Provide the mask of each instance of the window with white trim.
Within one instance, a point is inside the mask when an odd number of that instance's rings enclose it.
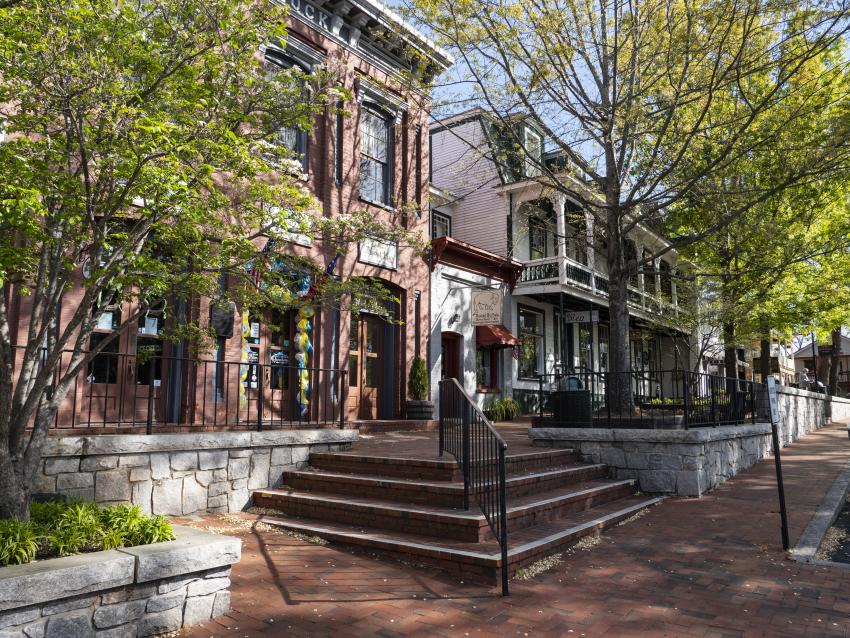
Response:
[[[452,231],[452,217],[439,211],[434,210],[432,213],[432,240],[441,237],[451,237]]]
[[[307,158],[308,150],[308,139],[307,132],[295,126],[287,124],[278,127],[277,133],[271,138],[272,143],[287,151],[287,155],[300,163],[302,172],[306,174],[308,170]],[[286,69],[293,68],[305,72],[309,72],[309,68],[290,57],[277,50],[266,50],[265,58],[268,63],[268,68],[273,72],[277,69]]]
[[[544,334],[544,313],[523,307],[518,307],[520,350],[518,365],[518,376],[522,379],[534,379],[543,371]]]
[[[525,127],[524,132],[524,144],[526,152],[525,171],[526,177],[538,177],[541,173],[540,163],[542,162],[542,155],[543,147],[541,135],[529,127]]]
[[[365,201],[391,206],[392,142],[392,128],[390,119],[376,109],[365,106],[361,109],[360,120],[360,195]]]

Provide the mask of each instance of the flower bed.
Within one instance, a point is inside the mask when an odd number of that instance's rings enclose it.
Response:
[[[175,540],[150,544],[78,554],[0,568],[0,635],[41,636],[45,638],[59,638],[93,636],[146,636],[159,634],[205,622],[228,611],[230,604],[230,566],[240,560],[241,542],[236,538],[212,534],[180,526],[173,526]]]
[[[14,519],[0,520],[0,565],[23,564],[33,560],[65,556],[77,553],[99,551],[150,544],[175,539],[171,524],[162,516],[145,516],[138,506],[120,505],[102,507],[89,502],[52,500],[47,502],[31,502],[30,507],[31,518],[25,522]]]

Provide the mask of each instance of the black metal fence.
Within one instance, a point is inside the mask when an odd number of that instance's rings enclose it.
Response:
[[[441,457],[446,450],[461,463],[464,482],[464,508],[469,510],[471,494],[482,511],[501,549],[501,575],[503,596],[508,594],[507,525],[506,504],[506,470],[505,459],[507,444],[480,410],[463,390],[456,379],[445,379],[440,382],[439,451]]]
[[[761,383],[682,370],[644,371],[622,373],[581,371],[539,375],[536,401],[537,413],[532,420],[537,427],[605,427],[673,429],[752,423],[766,416],[768,410],[766,388]]]
[[[141,431],[178,431],[196,429],[250,429],[255,430],[289,428],[344,427],[347,384],[347,370],[242,361],[154,355],[142,356],[113,352],[99,353],[75,378],[53,421],[52,428],[60,430],[86,428],[112,432]],[[59,380],[67,371],[72,357],[70,352],[63,355],[53,374],[53,384],[47,391],[48,398]]]

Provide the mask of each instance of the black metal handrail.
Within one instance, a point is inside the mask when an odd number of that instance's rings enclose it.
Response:
[[[203,429],[222,430],[333,427],[344,428],[347,390],[347,369],[304,367],[288,364],[172,356],[101,352],[75,377],[69,391],[53,419],[52,428],[58,430],[83,428],[104,431],[136,431],[142,429],[149,434],[169,428],[180,430]],[[71,361],[72,351],[64,351],[56,367],[48,392],[67,371]]]
[[[636,370],[624,373],[581,370],[566,370],[538,376],[535,425],[562,427],[608,427],[673,429],[754,423],[765,415],[766,392],[763,384],[747,380],[681,370]],[[632,400],[628,406],[616,397],[623,397],[622,388],[627,388]]]
[[[507,444],[478,407],[465,392],[456,379],[451,378],[440,381],[439,448],[440,457],[445,450],[451,454],[461,463],[464,483],[464,509],[469,510],[471,493],[474,497],[500,546],[501,554],[501,581],[503,595],[508,595],[508,579],[506,493],[506,467],[505,460]]]

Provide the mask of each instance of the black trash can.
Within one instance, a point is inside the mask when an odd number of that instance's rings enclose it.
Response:
[[[591,392],[582,388],[582,383],[578,377],[568,376],[561,379],[558,383],[558,389],[552,394],[554,423],[555,427],[592,427]]]

